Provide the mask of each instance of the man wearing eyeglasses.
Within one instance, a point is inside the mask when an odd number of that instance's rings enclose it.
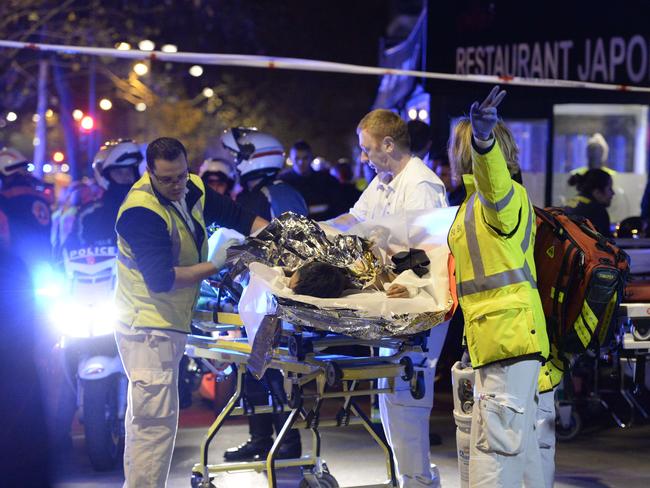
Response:
[[[116,295],[118,318],[116,337],[120,354],[129,382],[124,463],[125,487],[162,487],[166,485],[177,428],[179,404],[177,384],[178,366],[183,353],[201,281],[217,272],[223,263],[223,250],[208,257],[206,224],[216,223],[246,235],[262,228],[268,223],[205,186],[198,176],[189,174],[186,150],[180,141],[172,138],[159,138],[150,143],[146,151],[147,171],[132,187],[119,211],[116,227],[118,238],[118,281]]]

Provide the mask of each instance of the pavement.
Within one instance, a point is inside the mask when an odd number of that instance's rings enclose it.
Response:
[[[624,430],[600,420],[582,433],[574,441],[559,444],[556,456],[556,488],[580,487],[609,488],[650,488],[650,425],[636,425]],[[331,473],[342,487],[377,486],[387,479],[384,457],[381,450],[361,426],[322,429],[322,454]],[[181,419],[168,484],[169,488],[189,488],[192,466],[199,460],[200,444],[208,426],[214,417],[211,407],[198,400],[192,408],[181,411]],[[123,482],[122,471],[99,473],[93,471],[84,452],[83,435],[81,429],[75,429],[72,452],[57,465],[55,488],[107,488],[120,487]],[[450,399],[442,393],[432,414],[431,429],[442,437],[442,444],[430,447],[431,460],[438,465],[443,488],[460,487],[457,468],[455,440],[455,427],[451,413]],[[230,421],[217,436],[210,451],[210,463],[220,462],[224,450],[245,441],[248,435],[248,426],[242,418]],[[218,488],[266,487],[267,481],[265,474],[249,471],[218,474],[214,481]],[[298,468],[284,470],[278,474],[279,488],[297,488],[302,475]],[[310,446],[310,434],[303,431],[303,446]]]

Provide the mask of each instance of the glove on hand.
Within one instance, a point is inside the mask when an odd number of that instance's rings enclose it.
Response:
[[[227,250],[229,247],[243,243],[245,236],[231,229],[224,228],[220,228],[208,239],[208,245],[209,249],[208,254],[208,259],[218,270],[222,268],[226,260],[227,254]]]
[[[470,120],[473,134],[477,139],[484,140],[490,139],[492,131],[496,125],[498,119],[497,112],[497,107],[506,95],[506,91],[501,91],[499,86],[495,86],[485,100],[480,104],[475,101],[470,108]]]

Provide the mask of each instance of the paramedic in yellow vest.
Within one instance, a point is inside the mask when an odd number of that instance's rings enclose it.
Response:
[[[518,170],[516,144],[503,124],[497,125],[497,107],[506,94],[496,86],[481,104],[475,102],[470,109],[470,120],[462,119],[454,130],[449,147],[450,162],[457,177],[461,176],[467,195],[460,207],[449,233],[448,241],[455,259],[458,299],[465,318],[465,335],[472,365],[476,370],[470,444],[469,481],[471,487],[521,487],[526,473],[527,487],[544,486],[539,447],[535,435],[537,386],[541,363],[549,356],[549,345],[541,302],[536,287],[536,272],[534,258],[535,214],[524,187],[510,179]]]
[[[125,488],[165,487],[175,441],[179,408],[177,374],[202,280],[216,273],[225,258],[225,249],[219,249],[209,257],[205,225],[213,223],[247,234],[263,227],[267,222],[244,210],[228,199],[205,187],[198,176],[189,173],[186,150],[180,141],[172,138],[159,138],[150,143],[146,151],[147,172],[133,185],[119,209],[116,226],[118,237],[118,281],[116,293],[116,304],[118,316],[116,339],[123,365],[129,380],[128,405],[125,421],[126,435],[124,460]]]
[[[612,177],[618,173],[616,171],[608,167],[609,146],[604,137],[601,133],[596,132],[588,139],[586,148],[587,166],[582,166],[571,171],[571,174],[583,174],[592,169],[601,169],[606,172]]]

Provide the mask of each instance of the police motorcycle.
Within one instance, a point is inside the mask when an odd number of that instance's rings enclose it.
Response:
[[[132,184],[138,177],[142,155],[138,145],[131,140],[120,140],[105,142],[94,158],[92,163],[96,181],[104,190],[102,198],[81,207],[76,218],[75,227],[62,246],[63,292],[49,307],[50,320],[59,333],[59,351],[75,400],[62,394],[58,411],[60,429],[67,429],[76,409],[84,429],[86,449],[94,470],[109,470],[121,464],[125,436],[124,421],[127,403],[128,380],[122,366],[114,336],[114,328],[117,316],[114,309],[113,298],[117,277],[117,249],[114,223],[119,206]]]
[[[48,313],[49,319],[59,334],[58,348],[63,361],[63,369],[68,384],[74,393],[75,403],[67,419],[63,416],[61,428],[68,429],[75,409],[84,429],[86,449],[92,466],[97,472],[113,469],[121,462],[124,445],[124,421],[127,403],[127,390],[128,382],[118,352],[114,336],[114,324],[116,317],[113,304],[113,294],[116,282],[116,267],[117,247],[108,245],[65,250],[63,257],[64,274],[60,293],[51,302]]]

